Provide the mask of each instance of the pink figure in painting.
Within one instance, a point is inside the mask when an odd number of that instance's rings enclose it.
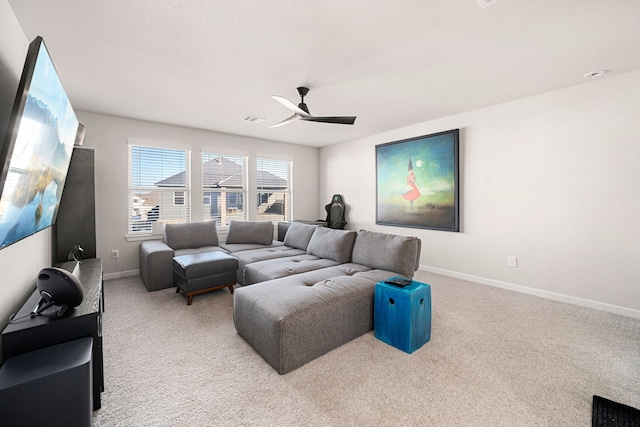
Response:
[[[411,210],[413,210],[413,205],[415,200],[419,198],[421,194],[415,183],[416,179],[415,175],[413,171],[412,162],[410,158],[408,166],[408,175],[406,180],[408,185],[412,188],[401,196],[410,202]]]

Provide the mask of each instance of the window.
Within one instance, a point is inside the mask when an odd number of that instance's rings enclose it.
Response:
[[[247,220],[247,212],[245,204],[247,186],[247,158],[240,156],[202,153],[202,176],[204,205],[203,210],[203,221],[214,220],[218,226],[227,226],[231,220]]]
[[[178,192],[174,192],[174,205],[184,205],[185,203],[185,193],[182,191],[176,191]]]
[[[190,222],[190,152],[184,150],[168,149],[143,146],[129,145],[129,151],[130,177],[129,181],[128,234],[151,234],[154,222],[173,223]]]
[[[292,162],[290,161],[257,158],[257,173],[256,177],[257,183],[257,220],[283,221],[289,221],[291,213],[291,190]]]

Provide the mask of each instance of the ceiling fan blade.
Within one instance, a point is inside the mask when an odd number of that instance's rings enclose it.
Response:
[[[311,115],[307,106],[304,101],[304,97],[308,94],[309,89],[305,87],[298,87],[297,90],[301,98],[301,102],[297,106],[286,98],[280,96],[272,95],[274,99],[290,110],[294,112],[294,115],[283,121],[270,127],[278,127],[298,119],[306,121],[325,123],[343,124],[348,125],[353,125],[356,119],[356,116],[328,116],[318,117]]]
[[[289,109],[295,113],[303,117],[310,117],[310,114],[305,111],[287,99],[283,97],[272,95],[272,98],[279,102],[287,108]]]
[[[301,117],[302,120],[309,121],[327,123],[342,124],[349,125],[353,125],[356,119],[356,116],[347,116],[325,117],[321,117],[309,116],[307,117]]]
[[[276,128],[284,125],[297,120],[301,118],[300,115],[296,114],[295,114],[282,121],[271,126],[269,127],[272,128]]]

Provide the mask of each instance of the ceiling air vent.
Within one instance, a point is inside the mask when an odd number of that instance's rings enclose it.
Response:
[[[256,123],[261,123],[265,121],[265,119],[259,117],[248,115],[241,119],[244,121]]]
[[[477,0],[477,1],[482,8],[486,8],[486,7],[490,6],[500,0]]]

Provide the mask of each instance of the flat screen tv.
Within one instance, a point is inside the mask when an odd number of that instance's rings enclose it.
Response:
[[[55,221],[79,124],[42,38],[37,36],[30,44],[7,129],[0,151],[0,245],[0,249],[51,226]]]

